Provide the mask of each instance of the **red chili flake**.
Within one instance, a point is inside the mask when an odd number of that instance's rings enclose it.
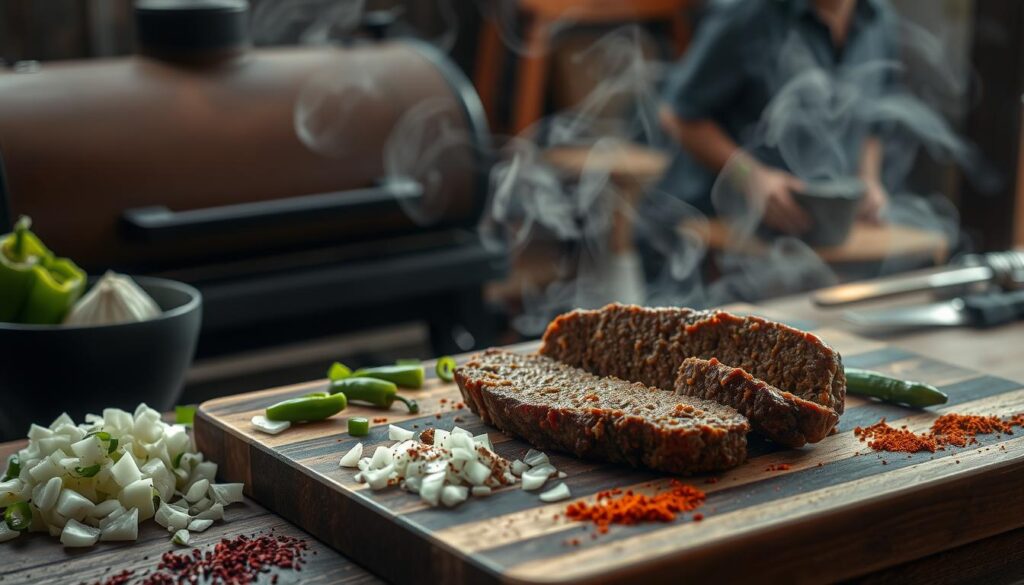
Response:
[[[719,479],[716,477],[711,477],[707,478],[704,483],[707,484],[714,484],[718,483]]]
[[[701,522],[704,518],[703,514],[699,513],[697,513],[693,515],[693,520],[697,522]]]
[[[372,421],[374,423],[384,423],[388,421],[389,420],[385,417],[381,417],[377,418],[373,418]]]
[[[441,398],[439,401],[440,404],[445,404],[449,401],[445,398]]]
[[[458,409],[460,410],[464,408],[466,408],[465,407],[464,403],[460,402],[459,402],[454,405],[455,410],[456,409]]]
[[[230,540],[223,539],[204,553],[197,548],[188,553],[177,554],[169,552],[163,554],[156,571],[142,580],[142,585],[158,585],[200,582],[242,584],[255,582],[261,574],[277,568],[300,571],[308,545],[303,539],[279,535],[264,535],[249,537],[242,535]],[[276,583],[276,575],[270,580]]]
[[[779,464],[773,464],[768,466],[765,471],[767,472],[778,471],[786,471],[791,469],[791,464],[781,463]]]

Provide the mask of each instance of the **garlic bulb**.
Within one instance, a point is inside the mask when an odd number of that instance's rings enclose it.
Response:
[[[157,303],[128,276],[109,271],[71,308],[63,323],[70,325],[101,325],[145,321],[159,316],[162,312]]]

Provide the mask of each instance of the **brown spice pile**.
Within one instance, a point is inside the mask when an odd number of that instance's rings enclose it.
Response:
[[[1012,435],[1014,426],[1024,426],[1024,413],[1015,415],[1006,421],[995,416],[951,414],[941,415],[934,423],[928,433],[914,433],[905,426],[898,429],[887,424],[884,419],[868,427],[856,427],[853,433],[862,441],[866,441],[871,448],[878,451],[901,452],[937,451],[944,450],[947,445],[961,447],[977,443],[976,435],[999,433]]]
[[[611,524],[623,524],[628,525],[651,521],[668,522],[673,521],[678,513],[694,510],[703,504],[706,497],[704,492],[692,486],[684,484],[673,479],[668,489],[651,496],[636,494],[631,490],[612,489],[598,493],[594,505],[581,501],[567,505],[565,512],[566,517],[579,521],[591,521],[596,525],[599,533],[606,533]]]
[[[177,554],[168,552],[162,556],[156,572],[149,575],[142,581],[142,585],[164,585],[203,582],[240,584],[255,582],[261,573],[266,573],[276,568],[300,571],[307,545],[302,539],[279,535],[263,535],[250,538],[244,535],[240,535],[231,540],[223,539],[215,545],[213,551],[208,551],[204,554],[197,548],[188,553]],[[270,581],[275,584],[278,578],[275,574]]]

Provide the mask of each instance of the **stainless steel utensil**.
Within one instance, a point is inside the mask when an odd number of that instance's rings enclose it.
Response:
[[[1024,288],[1024,250],[965,255],[949,266],[906,273],[864,282],[844,284],[819,290],[811,295],[813,302],[821,307],[836,307],[876,299],[924,291],[940,291],[989,283],[993,284],[1005,290],[1015,290]]]
[[[960,326],[991,327],[1024,318],[1024,289],[1013,292],[971,295],[946,301],[915,306],[869,310],[854,310],[843,312],[842,319],[859,327],[887,329],[944,326]]]

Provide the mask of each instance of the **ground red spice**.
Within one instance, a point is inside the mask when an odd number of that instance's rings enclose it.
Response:
[[[779,464],[775,464],[769,465],[766,469],[767,472],[778,471],[785,471],[791,469],[791,464],[781,463]]]
[[[1012,435],[1014,426],[1024,426],[1024,413],[1018,414],[1005,420],[995,416],[969,415],[950,413],[941,416],[935,420],[928,433],[914,433],[904,426],[898,429],[887,424],[884,418],[877,423],[867,427],[858,427],[854,429],[855,436],[868,443],[871,448],[879,451],[902,452],[912,452],[944,450],[948,445],[960,447],[977,443],[976,435],[999,433]]]
[[[204,582],[202,583],[245,584],[255,582],[261,574],[277,569],[292,569],[300,572],[308,546],[303,539],[279,535],[262,535],[250,537],[240,535],[231,540],[223,539],[210,550],[204,553],[198,549],[179,554],[168,552],[163,555],[156,571],[141,581],[141,585],[165,585]],[[277,575],[273,575],[270,581],[277,582]]]
[[[673,479],[668,488],[651,496],[636,494],[629,490],[614,489],[597,493],[595,504],[579,501],[568,505],[565,510],[566,517],[579,521],[592,521],[600,533],[606,533],[611,524],[632,524],[655,521],[666,522],[673,521],[678,513],[694,510],[703,504],[706,496],[704,492],[692,486],[684,484]]]

